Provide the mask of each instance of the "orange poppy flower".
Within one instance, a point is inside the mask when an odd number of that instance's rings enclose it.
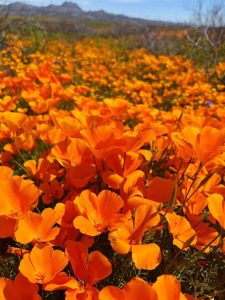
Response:
[[[147,300],[158,300],[156,293],[152,287],[146,282],[140,278],[136,277],[135,277],[122,288],[124,289],[120,289],[116,287],[112,286],[108,286],[102,289],[99,294],[99,300],[136,300],[140,299],[140,296]]]
[[[43,193],[41,198],[43,203],[47,205],[52,203],[53,201],[58,200],[62,198],[64,192],[63,188],[63,184],[58,181],[57,179],[53,179],[52,181],[41,183],[43,184],[40,184],[39,188]]]
[[[224,151],[225,134],[225,130],[221,130],[208,126],[204,126],[206,127],[203,127],[200,133],[197,137],[196,142],[196,151],[198,160],[202,162],[206,162],[214,157]]]
[[[27,118],[28,117],[24,114],[15,112],[3,111],[5,112],[0,112],[0,120],[1,124],[2,122],[6,124],[6,125],[9,129],[11,133],[16,132],[18,128],[22,128],[22,124],[24,123]]]
[[[58,127],[62,130],[63,135],[67,137],[80,137],[80,131],[82,128],[82,127],[79,121],[73,117],[69,116],[59,117],[55,116],[54,121]]]
[[[197,238],[195,230],[193,229],[188,221],[185,217],[180,216],[173,212],[174,213],[167,213],[166,216],[169,226],[168,225],[169,231],[173,237],[173,244],[177,246],[179,248],[183,250],[186,250],[191,246],[195,245],[197,241]]]
[[[60,227],[52,227],[57,223],[59,223],[63,216],[65,212],[65,207],[63,203],[58,203],[54,209],[50,208],[44,209],[41,214],[35,213],[30,211],[24,218],[19,220],[17,229],[15,232],[15,237],[17,241],[23,244],[27,244],[33,241],[40,242],[47,242],[52,241],[56,237],[60,230]]]
[[[208,206],[209,210],[212,215],[218,222],[223,229],[225,229],[225,202],[224,198],[221,194],[213,193],[215,194],[211,194],[208,198]]]
[[[143,299],[156,300],[157,298],[156,294],[152,287],[146,282],[142,279],[137,277],[135,278],[134,278],[123,287],[123,291],[125,295],[125,299],[137,300],[140,298],[140,294]]]
[[[67,273],[63,272],[61,272],[57,274],[54,279],[48,282],[43,284],[43,286],[42,286],[45,291],[52,291],[64,289],[68,289],[72,291],[74,291],[74,290],[82,292],[83,290],[81,284],[73,277],[68,276]]]
[[[86,186],[92,178],[94,178],[96,174],[96,168],[94,165],[90,164],[81,164],[67,169],[67,173],[66,177],[68,182],[69,183],[78,188],[81,188]]]
[[[79,282],[73,277],[68,277],[68,275],[61,273],[54,278],[54,280],[45,286],[44,284],[44,289],[47,291],[51,291],[63,289],[66,289],[65,296],[65,300],[95,300],[99,300],[98,296],[99,292],[97,288],[89,286],[84,286],[84,284]]]
[[[5,285],[3,290],[1,290],[1,285],[0,287],[0,299],[3,300],[32,300],[41,300],[41,298],[39,294],[38,293],[39,288],[37,284],[32,283],[25,277],[20,273],[14,278],[16,279],[13,280],[4,278],[5,282]],[[3,295],[1,295],[2,292]]]
[[[81,299],[98,300],[98,290],[92,285],[94,285],[111,274],[112,270],[111,265],[107,258],[102,254],[98,251],[94,251],[88,254],[88,249],[86,245],[81,242],[69,241],[67,243],[66,249],[74,274],[79,281],[79,283],[74,277],[70,277],[64,273],[58,274],[53,280],[49,282],[44,285],[44,289],[50,291],[48,290],[66,289],[65,298],[66,300]]]
[[[194,215],[199,215],[207,206],[207,198],[202,192],[198,191],[196,191],[189,200],[188,200],[186,205],[189,212]]]
[[[0,99],[0,111],[10,111],[15,109],[16,107],[16,103],[18,99],[18,96],[10,97],[12,96],[7,95],[1,98]]]
[[[26,151],[30,151],[35,148],[36,145],[35,140],[36,139],[35,132],[31,130],[25,130],[24,132],[18,135],[14,138],[14,143],[12,145],[16,144],[15,145],[17,149],[21,149]]]
[[[99,292],[99,300],[125,300],[125,296],[123,290],[117,287],[113,286],[108,286],[104,288]]]
[[[155,203],[146,198],[147,191],[146,188],[144,180],[145,176],[144,172],[140,170],[136,170],[128,175],[123,181],[120,188],[120,193],[125,202],[125,206],[123,210],[125,211],[128,209],[132,210],[143,204],[152,205],[153,203],[157,206],[159,206],[158,203]]]
[[[17,224],[18,221],[15,219],[3,216],[0,216],[0,238],[2,238],[13,237]]]
[[[175,276],[169,275],[162,275],[158,277],[156,281],[152,286],[152,287],[155,291],[157,295],[157,300],[187,300],[186,296],[181,292],[181,286],[179,282],[176,278]]]
[[[205,249],[204,252],[206,253],[210,252],[211,248],[219,245],[219,238],[218,233],[213,227],[208,225],[201,220],[202,219],[202,215],[197,216],[195,215],[188,215],[189,219],[189,221],[193,227],[197,235],[197,243],[194,245],[193,245],[196,249],[200,250]],[[206,248],[205,247],[210,244],[211,245]]]
[[[68,241],[66,248],[67,253],[75,275],[80,280],[91,286],[95,285],[96,283],[109,276],[112,271],[111,264],[108,260],[102,253],[98,251],[94,251],[88,254],[88,250],[87,246],[82,243],[82,242]]]
[[[143,161],[143,159],[141,155],[135,152],[126,152],[125,154],[119,153],[114,153],[114,152],[109,155],[108,154],[106,161],[105,159],[105,163],[107,170],[101,173],[102,178],[104,182],[115,189],[119,189],[123,179],[129,176],[129,174],[133,173],[136,171]]]
[[[75,218],[73,222],[75,228],[79,229],[81,233],[86,234],[92,236],[96,236],[100,234],[109,228],[115,225],[120,217],[118,213],[123,206],[123,201],[120,196],[110,191],[106,190],[101,191],[99,195],[97,196],[89,190],[84,190],[80,195],[75,198],[74,203],[77,207],[81,215]]]
[[[50,154],[47,156],[50,161],[54,159],[58,161],[61,165],[66,167],[70,166],[74,167],[75,166],[80,166],[78,165],[93,163],[93,155],[83,139],[79,138],[68,138],[63,141],[59,143],[52,148]]]
[[[157,210],[155,206],[147,205],[142,205],[137,208],[134,217],[134,222],[131,217],[123,224],[118,226],[116,229],[109,234],[109,239],[111,243],[112,248],[118,253],[122,254],[126,254],[132,251],[132,259],[135,265],[138,269],[142,269],[151,270],[157,267],[160,263],[162,258],[161,251],[158,245],[154,243],[146,244],[142,244],[142,240],[144,233],[153,227],[159,225],[160,218]]]
[[[24,163],[24,167],[36,178],[42,181],[47,182],[54,180],[57,176],[59,176],[63,174],[63,172],[59,165],[58,166],[57,162],[50,163],[46,158],[39,158],[37,163],[35,160],[28,160]]]
[[[160,178],[161,177],[156,177],[151,180],[150,180],[148,184],[148,188],[147,197],[152,200],[157,202],[162,203],[168,202],[171,198],[174,188],[174,181],[170,179]]]
[[[0,169],[0,192],[1,196],[0,205],[0,216],[6,216],[17,219],[24,217],[28,213],[30,209],[32,209],[36,206],[38,202],[39,192],[38,188],[35,186],[31,180],[26,180],[19,176],[12,176],[13,172],[10,168],[1,166]]]
[[[87,287],[84,289],[80,288],[75,290],[69,289],[65,292],[65,300],[99,300],[98,296],[99,294],[98,290],[96,288],[92,287],[91,288]]]
[[[109,108],[112,112],[114,114],[117,116],[122,113],[126,111],[131,105],[131,103],[123,99],[118,98],[116,99],[115,99],[108,98],[104,99],[104,102]]]
[[[178,150],[183,158],[192,157],[196,158],[200,161],[204,163],[212,159],[219,154],[224,150],[225,132],[213,127],[207,126],[203,127],[200,131],[197,127],[189,126],[183,129],[181,133],[172,133],[172,139],[178,149]],[[209,138],[210,135],[210,140]]]
[[[179,282],[175,276],[169,275],[162,275],[158,277],[156,282],[152,286],[140,278],[136,277],[126,284],[122,289],[112,286],[108,286],[102,289],[99,293],[99,300],[136,300],[140,299],[140,296],[147,300],[194,300],[196,299],[189,295],[184,295],[181,291],[181,287]]]
[[[59,250],[54,250],[50,245],[46,245],[42,246],[34,246],[29,254],[24,254],[23,258],[20,263],[19,268],[20,271],[30,282],[42,284],[50,281],[55,278],[57,274],[63,270],[68,263],[68,259],[65,253]]]
[[[123,124],[119,122],[115,122],[108,125],[104,125],[91,129],[82,129],[81,133],[84,139],[96,158],[100,159],[108,154],[112,151],[119,149],[123,146],[125,146],[125,141],[123,138]]]

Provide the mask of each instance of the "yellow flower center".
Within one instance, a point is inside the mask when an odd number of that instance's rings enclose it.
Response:
[[[39,283],[42,283],[44,281],[45,277],[45,275],[44,275],[40,272],[35,272],[34,276],[35,280]]]

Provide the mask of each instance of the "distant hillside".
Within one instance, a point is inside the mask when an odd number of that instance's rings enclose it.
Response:
[[[108,13],[103,10],[93,11],[84,11],[76,4],[72,2],[65,2],[61,5],[36,6],[19,2],[15,2],[8,5],[0,5],[0,14],[6,14],[12,16],[35,16],[39,15],[46,16],[66,16],[70,17],[86,19],[95,20],[106,20],[122,22],[127,22],[143,24],[145,23],[153,25],[172,25],[172,22],[166,22],[146,20],[138,18],[127,17],[127,16]]]

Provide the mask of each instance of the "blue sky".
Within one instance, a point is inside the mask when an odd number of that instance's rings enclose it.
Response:
[[[192,10],[197,4],[198,0],[69,0],[78,4],[82,9],[87,10],[96,10],[103,9],[109,12],[131,16],[139,17],[143,18],[156,20],[183,21],[189,21],[192,14]],[[4,0],[2,1],[0,0],[0,3],[6,3],[18,1],[36,5],[61,4],[65,1],[63,0],[9,0],[11,1]],[[203,0],[205,4],[216,0]]]

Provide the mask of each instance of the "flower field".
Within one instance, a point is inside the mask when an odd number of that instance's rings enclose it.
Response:
[[[172,56],[154,55],[142,48],[130,50],[122,47],[120,41],[106,38],[82,39],[76,43],[51,39],[36,48],[32,39],[20,39],[12,34],[0,51],[0,271],[0,300],[15,300],[63,299],[70,300],[168,300],[224,299],[225,291],[225,127],[225,62],[213,67],[210,78],[190,60],[182,56]]]

